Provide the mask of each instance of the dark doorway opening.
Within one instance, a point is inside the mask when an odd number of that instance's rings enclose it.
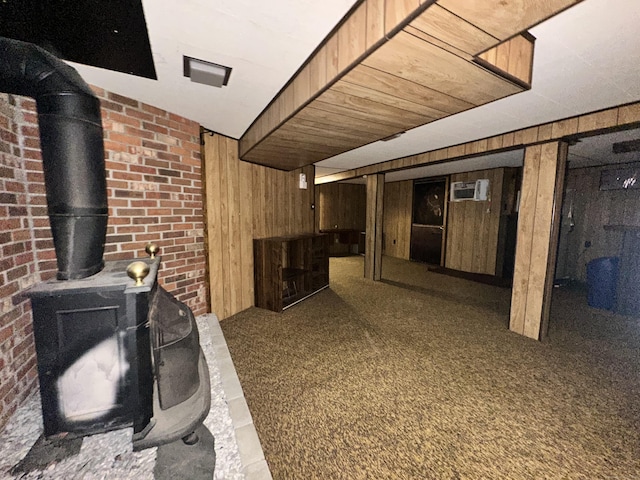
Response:
[[[447,204],[446,200],[447,184],[447,179],[429,179],[414,182],[413,209],[411,232],[410,257],[411,260],[434,265],[443,265],[443,242],[445,237],[446,221],[446,210]]]

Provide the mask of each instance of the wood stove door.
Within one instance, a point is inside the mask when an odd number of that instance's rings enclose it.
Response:
[[[130,315],[137,310],[129,304],[134,299],[120,291],[104,292],[95,292],[77,294],[71,293],[33,298],[34,326],[45,432],[46,436],[67,432],[86,434],[102,432],[116,428],[132,425],[134,415],[138,414],[138,379],[136,318]],[[146,348],[149,356],[149,344],[147,339]]]

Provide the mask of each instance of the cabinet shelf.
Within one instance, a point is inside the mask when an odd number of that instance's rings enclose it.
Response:
[[[327,287],[329,283],[329,270],[328,253],[329,249],[328,236],[324,234],[304,234],[292,236],[254,239],[254,261],[255,303],[257,307],[264,308],[278,312],[310,296],[322,289]]]

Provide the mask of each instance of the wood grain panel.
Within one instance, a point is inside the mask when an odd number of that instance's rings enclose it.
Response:
[[[298,190],[298,174],[305,173],[310,181],[314,175],[314,167],[310,166],[290,172],[284,172],[244,162],[238,160],[238,141],[220,135],[204,136],[204,187],[206,195],[206,219],[209,280],[212,310],[221,320],[254,305],[253,250],[253,238],[289,234],[314,232],[314,212],[311,207],[315,197],[313,188]]]
[[[407,25],[403,30],[403,31],[416,37],[433,45],[457,56],[460,57],[469,62],[473,62],[474,58],[473,56],[449,44],[410,25]]]
[[[460,254],[460,269],[463,271],[471,271],[473,267],[474,230],[476,215],[476,206],[469,202],[461,202],[462,216],[463,221],[462,246]]]
[[[326,183],[359,177],[364,174],[383,173],[400,170],[412,166],[426,165],[435,161],[452,161],[458,158],[448,156],[446,148],[421,153],[360,168],[344,171],[334,175],[323,176],[317,183]],[[571,126],[570,131],[577,133],[580,118],[597,114],[601,122],[594,130],[580,130],[584,134],[593,134],[616,128],[632,128],[640,125],[640,102],[630,104],[594,112],[590,112],[562,120],[563,124]],[[557,140],[561,139],[565,129],[553,128],[557,122],[551,122],[479,140],[487,142],[487,153],[526,146],[528,141],[535,136],[538,142]],[[611,120],[617,117],[617,121],[610,124],[604,123],[607,118]],[[463,144],[466,152],[466,145],[474,142]]]
[[[405,125],[410,124],[418,125],[425,122],[429,118],[422,114],[395,106],[397,105],[410,106],[403,104],[403,99],[395,97],[349,83],[345,81],[341,81],[335,84],[333,88],[323,93],[319,98],[323,102],[341,105],[345,106],[354,110],[369,114],[374,118],[390,118],[395,122],[399,122],[404,121]],[[409,108],[417,110],[421,108],[415,104]]]
[[[289,151],[296,155],[300,155],[299,143],[294,134],[290,133],[286,130],[280,130],[256,148],[258,149],[271,149],[274,153],[279,151],[284,154]],[[316,139],[308,139],[307,142],[309,146],[307,151],[312,152],[317,152],[321,154],[330,154],[340,150],[340,147],[344,147],[347,143],[343,141],[325,141],[323,137]]]
[[[547,0],[534,2],[525,0],[438,0],[437,4],[449,11],[497,38],[503,40],[527,29],[569,7],[580,2],[582,0]]]
[[[303,165],[308,165],[324,158],[324,154],[310,151],[309,150],[301,151],[298,149],[288,149],[272,145],[273,140],[269,139],[269,143],[262,144],[255,148],[245,155],[245,159],[253,163],[264,165],[270,165],[274,157],[278,158],[278,166],[284,170],[290,171]],[[339,153],[347,148],[336,151]]]
[[[451,114],[460,112],[473,107],[472,104],[419,84],[361,64],[349,72],[343,79],[346,82],[358,85],[426,107],[436,111]],[[406,110],[414,111],[413,107]]]
[[[386,183],[384,195],[384,218],[383,223],[384,249],[383,253],[386,255],[409,260],[410,256],[410,242],[412,210],[413,180]]]
[[[364,268],[364,277],[370,280],[380,280],[381,276],[383,217],[384,187],[384,175],[379,174],[367,176],[366,232],[366,240]]]
[[[532,259],[531,255],[532,251],[533,233],[535,218],[535,208],[537,193],[541,145],[537,145],[525,148],[525,154],[519,214],[517,230],[516,257],[512,290],[512,297],[510,317],[510,330],[520,334],[524,336],[526,313],[526,308],[529,283],[529,275]]]
[[[489,170],[487,178],[490,178],[490,205],[484,207],[488,217],[484,216],[488,222],[485,231],[487,232],[485,236],[486,242],[484,259],[479,259],[478,265],[491,275],[502,276],[502,272],[504,251],[501,247],[503,246],[500,236],[502,227],[506,227],[506,219],[502,207],[507,201],[507,197],[515,195],[515,189],[507,189],[504,181],[507,169],[501,168]]]
[[[511,311],[510,330],[534,339],[539,339],[549,311],[550,293],[549,276],[553,275],[555,264],[555,251],[550,248],[558,240],[552,236],[557,232],[558,215],[554,215],[562,186],[562,173],[566,159],[566,146],[561,149],[558,141],[527,147],[525,153],[524,169],[518,227],[516,256]]]
[[[292,115],[310,100],[320,90],[324,88],[340,74],[347,69],[370,48],[384,39],[385,16],[395,18],[407,9],[406,1],[367,0],[354,10],[337,30],[325,40],[324,44],[301,70],[297,73],[288,86],[281,91],[276,98],[259,116],[240,139],[240,154],[242,158],[262,139],[279,126],[281,122]],[[419,7],[419,2],[415,1],[415,8]],[[404,16],[397,21],[403,21]],[[416,9],[411,6],[410,11]]]
[[[567,169],[568,152],[569,146],[567,142],[561,142],[557,145],[555,153],[547,144],[548,151],[542,153],[552,158],[554,155],[556,159],[556,168],[555,184],[552,195],[550,208],[551,212],[550,217],[550,226],[547,262],[543,288],[541,320],[539,324],[538,338],[542,339],[546,338],[548,334],[552,296],[553,291],[559,241],[560,224],[561,224],[562,201],[564,193],[565,178]],[[546,181],[541,177],[540,181]],[[553,179],[547,179],[547,181],[553,181]]]
[[[343,140],[346,145],[353,145],[361,141],[369,142],[379,138],[379,134],[355,128],[351,128],[344,123],[334,127],[311,120],[304,119],[300,116],[297,116],[280,129],[284,132],[289,132],[293,135],[297,135],[302,144],[305,140],[305,136],[309,135],[312,141],[314,137],[331,138],[335,140]],[[304,115],[301,111],[299,115]]]
[[[240,223],[240,265],[241,269],[240,276],[241,287],[240,292],[241,300],[239,308],[243,310],[252,306],[254,299],[253,264],[253,255],[252,244],[248,239],[253,237],[253,221],[254,217],[253,206],[253,195],[255,194],[253,180],[252,165],[245,162],[241,162],[235,158],[239,165]]]
[[[473,104],[480,105],[504,97],[522,90],[523,89],[491,73],[478,68],[474,65],[459,57],[405,32],[401,32],[365,59],[362,64],[375,68],[420,84]],[[425,62],[426,57],[429,61]]]
[[[222,170],[221,159],[226,157],[220,153],[219,137],[210,138],[205,136],[206,142],[203,149],[204,157],[210,160],[204,162],[204,187],[207,204],[206,209],[207,218],[206,225],[208,246],[207,250],[211,307],[212,312],[223,314],[224,309],[224,297],[220,279],[223,264],[222,255],[222,240],[221,217],[221,190]]]
[[[466,181],[473,181],[484,178],[490,181],[490,196],[488,201],[477,202],[473,201],[449,202],[447,229],[447,248],[445,260],[445,266],[452,269],[491,275],[501,275],[497,269],[497,259],[499,239],[499,232],[502,219],[500,206],[504,195],[503,184],[504,168],[495,169],[455,174],[451,176],[451,182]]]
[[[527,34],[522,34],[511,38],[488,50],[479,55],[478,59],[481,64],[495,69],[499,72],[503,72],[516,78],[526,84],[530,86],[531,82],[533,64],[534,38]]]
[[[578,0],[546,0],[539,2],[526,2],[522,0],[440,0],[434,4],[417,0],[368,0],[359,5],[332,35],[309,62],[252,125],[241,139],[241,157],[283,168],[301,165],[292,161],[290,151],[283,160],[273,150],[265,149],[248,157],[252,148],[310,101],[340,76],[347,74],[343,81],[349,83],[349,69],[374,48],[378,48],[361,62],[378,71],[373,77],[382,76],[384,84],[391,77],[403,79],[395,83],[395,94],[391,93],[392,100],[386,99],[386,105],[422,115],[422,120],[408,118],[400,132],[445,116],[438,112],[457,113],[469,106],[431,104],[406,97],[404,85],[412,83],[454,98],[458,102],[479,105],[516,93],[529,86],[531,77],[532,45],[530,37],[518,33],[578,2]],[[496,40],[509,40],[484,54],[484,60],[491,63],[491,72],[471,62],[471,56],[492,46]],[[372,117],[388,115],[377,106],[381,100],[376,99],[368,112]],[[351,148],[379,139],[354,136],[358,140]],[[571,130],[573,125],[559,123],[554,130]],[[365,89],[389,93],[367,84],[356,84]],[[353,96],[370,99],[370,94],[361,91]],[[318,161],[317,155],[300,156],[309,161]],[[301,150],[304,150],[304,138],[300,138]],[[334,131],[339,132],[342,125],[336,125]],[[423,107],[416,110],[411,102]],[[400,27],[407,30],[396,33]]]
[[[363,2],[356,10],[345,22],[337,32],[338,40],[338,70],[343,71],[358,59],[366,51],[367,13],[367,3]]]
[[[227,141],[226,164],[225,168],[227,173],[224,184],[225,183],[227,187],[227,192],[228,236],[225,242],[223,229],[223,243],[229,244],[227,266],[228,272],[225,276],[225,282],[242,284],[243,276],[241,262],[242,258],[241,253],[242,249],[241,244],[240,217],[242,209],[240,191],[239,163],[237,155],[237,149],[233,143]],[[225,295],[227,298],[225,309],[227,316],[233,312],[242,310],[241,302],[242,298],[241,289],[229,288]],[[227,313],[227,305],[229,309]]]
[[[550,298],[545,298],[547,293],[545,286],[548,275],[553,275],[553,269],[549,270],[549,260],[555,260],[555,252],[550,252],[550,246],[552,242],[551,236],[553,229],[553,217],[555,201],[556,184],[559,162],[559,144],[555,142],[542,145],[540,161],[534,225],[534,234],[531,252],[532,261],[530,270],[524,331],[525,336],[536,339],[540,338],[544,303],[550,301]]]
[[[393,133],[397,133],[398,128],[393,126],[383,124],[372,121],[363,120],[352,117],[332,113],[325,110],[315,108],[311,106],[309,106],[297,114],[295,118],[296,123],[299,120],[308,121],[310,125],[317,125],[325,129],[330,132],[337,127],[341,130],[347,131],[355,136],[359,136],[360,132],[371,133],[376,135],[376,137],[385,137]]]
[[[475,26],[447,10],[437,4],[430,7],[413,21],[409,25],[448,44],[473,56],[499,42],[497,38],[492,36]]]
[[[420,3],[419,0],[385,0],[385,34],[389,34],[395,28],[404,20],[411,15],[414,11],[420,7]]]
[[[309,107],[328,112],[333,114],[365,121],[373,122],[377,124],[390,126],[399,130],[406,127],[406,122],[392,117],[378,117],[371,119],[370,113],[355,110],[344,105],[329,103],[320,100],[316,100],[309,105]]]
[[[222,268],[219,274],[222,281],[222,285],[224,302],[222,306],[222,315],[225,319],[233,311],[234,303],[230,296],[233,280],[230,274],[230,250],[223,247],[222,252]],[[220,213],[221,245],[229,245],[229,190],[228,181],[220,181]],[[221,167],[221,172],[227,172],[229,164],[228,165],[227,151],[229,144],[225,138],[219,140],[219,151]]]
[[[384,20],[385,0],[367,0],[366,3],[367,12],[366,29],[366,50],[372,48],[375,44],[383,39],[385,34],[384,25]]]
[[[336,183],[332,184],[322,185],[318,187],[317,210],[316,215],[319,215],[319,230],[330,230],[334,229],[345,230],[355,230],[364,231],[366,224],[365,209],[366,211],[366,186],[363,184],[351,184]]]
[[[622,249],[623,235],[621,231],[605,230],[605,225],[640,225],[640,189],[610,190],[599,190],[599,184],[602,171],[619,168],[630,168],[640,170],[640,163],[574,169],[568,170],[566,186],[569,197],[566,202],[563,214],[566,223],[569,205],[572,206],[574,225],[571,231],[566,230],[561,233],[561,244],[559,249],[558,268],[557,276],[568,278],[587,283],[586,264],[595,258],[619,255]],[[587,241],[592,245],[588,248],[583,247]]]

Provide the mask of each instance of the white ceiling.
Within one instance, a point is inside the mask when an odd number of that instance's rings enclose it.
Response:
[[[219,0],[213,3],[202,0],[143,0],[151,46],[158,76],[156,81],[82,65],[74,65],[88,82],[114,92],[134,98],[189,118],[212,130],[238,139],[353,4],[356,0],[273,0],[269,2],[246,0]],[[640,100],[640,0],[585,0],[579,4],[532,29],[531,33],[537,38],[531,90],[413,129],[396,139],[386,142],[376,142],[317,163],[317,175],[323,175],[457,144],[586,112]],[[228,86],[219,89],[193,83],[182,75],[183,54],[234,68]]]
[[[89,66],[73,64],[88,83],[105,88],[110,91],[134,98],[196,121],[207,128],[234,138],[239,138],[317,46],[354,4],[356,0],[274,0],[268,1],[244,0],[142,0],[158,81],[151,80]],[[193,83],[183,75],[183,55],[227,66],[232,68],[228,86],[219,88]]]

